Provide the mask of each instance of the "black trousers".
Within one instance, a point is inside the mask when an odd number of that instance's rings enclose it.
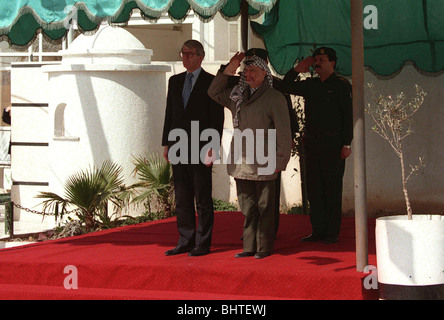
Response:
[[[281,172],[279,172],[277,173],[277,177],[275,180],[275,185],[276,183],[275,190],[275,234],[277,234],[279,226],[280,214],[280,202],[281,176]]]
[[[339,136],[325,136],[317,138],[305,138],[304,142],[306,162],[307,195],[310,206],[310,219],[312,226],[312,234],[324,238],[333,238],[339,236],[341,223],[342,209],[342,200],[343,178],[345,167],[345,160],[341,158],[342,143]]]
[[[214,210],[212,198],[212,167],[207,167],[202,164],[178,164],[173,166],[173,176],[175,191],[177,226],[179,234],[179,239],[178,244],[185,246],[199,246],[205,249],[209,249],[211,245],[213,225],[214,223]],[[196,210],[198,222],[196,227]]]

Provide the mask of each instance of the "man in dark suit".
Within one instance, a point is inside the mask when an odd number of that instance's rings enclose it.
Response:
[[[218,136],[218,145],[220,145],[223,127],[224,117],[223,107],[210,98],[206,92],[214,77],[200,67],[205,55],[202,44],[195,40],[188,40],[183,45],[180,53],[183,64],[187,71],[173,76],[169,79],[167,101],[162,141],[164,148],[164,158],[172,163],[175,192],[177,224],[179,235],[179,240],[176,247],[165,252],[167,256],[189,252],[189,256],[200,256],[210,253],[214,215],[212,196],[212,162],[206,162],[202,159],[201,151],[206,142],[199,141],[202,131],[209,129],[217,130]],[[198,224],[196,229],[195,204],[197,208]],[[211,158],[212,150],[202,151],[207,153],[207,158]],[[172,148],[176,143],[180,143],[181,148]],[[186,133],[186,138],[177,133]]]

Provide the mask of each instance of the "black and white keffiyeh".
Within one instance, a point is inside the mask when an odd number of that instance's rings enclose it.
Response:
[[[231,92],[230,97],[236,104],[236,112],[235,116],[233,120],[233,125],[235,129],[239,126],[238,113],[239,115],[241,105],[243,101],[243,94],[249,86],[246,81],[245,76],[245,72],[241,72],[240,79],[238,85],[235,86]],[[252,57],[245,61],[244,64],[246,66],[256,66],[266,71],[266,78],[271,88],[273,83],[273,78],[267,62],[261,58],[256,56],[252,56]]]

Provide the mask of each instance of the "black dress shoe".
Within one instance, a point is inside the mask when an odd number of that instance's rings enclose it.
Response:
[[[198,246],[196,246],[189,252],[188,256],[201,256],[206,255],[210,253],[210,249],[206,249]]]
[[[317,235],[309,234],[311,235],[302,238],[301,241],[304,242],[315,242],[321,240],[321,237]]]
[[[255,255],[255,253],[253,252],[242,252],[235,254],[235,256],[233,257],[238,258],[251,257]]]
[[[271,252],[258,252],[253,256],[257,259],[261,259],[267,257],[271,255]]]
[[[189,246],[188,246],[179,245],[174,248],[166,251],[165,254],[166,256],[170,256],[179,254],[186,253],[191,251],[193,247]]]

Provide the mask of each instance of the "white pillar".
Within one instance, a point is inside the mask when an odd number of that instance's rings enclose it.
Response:
[[[132,35],[124,29],[107,26],[101,29],[93,36],[80,35],[63,54],[63,59],[60,65],[43,67],[49,76],[49,134],[50,138],[49,149],[49,188],[51,192],[63,194],[63,186],[70,175],[93,166],[99,167],[108,159],[120,165],[124,169],[122,173],[126,186],[136,181],[132,173],[134,169],[133,157],[145,155],[151,152],[161,152],[161,136],[166,100],[166,72],[171,71],[169,66],[151,64],[152,50],[147,49]]]

